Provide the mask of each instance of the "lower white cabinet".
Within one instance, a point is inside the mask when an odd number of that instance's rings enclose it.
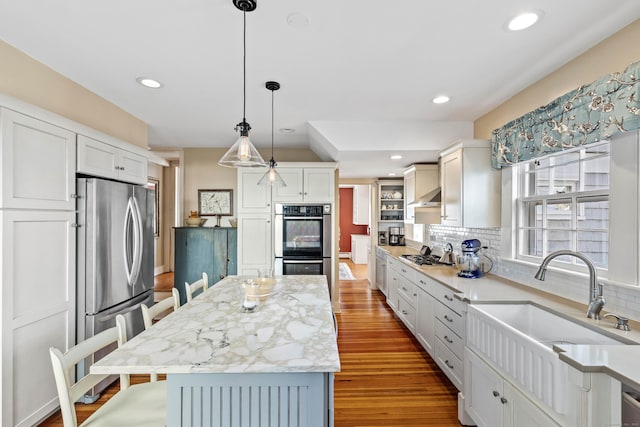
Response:
[[[368,264],[368,243],[371,236],[365,235],[351,235],[351,258],[354,264]]]
[[[417,286],[417,314],[415,336],[429,354],[433,357],[435,356],[435,327],[434,308],[435,300],[431,294],[421,287]]]
[[[75,344],[75,253],[76,241],[74,224],[75,211],[0,210],[1,271],[2,331],[2,380],[1,391],[2,401],[1,422],[2,426],[32,426],[57,408],[58,402],[48,349],[53,346],[65,351]]]
[[[556,422],[497,372],[481,359],[472,351],[467,348],[465,352],[465,409],[479,427],[523,427],[560,426]]]
[[[387,289],[386,300],[387,304],[395,311],[393,312],[397,311],[398,303],[398,288],[400,281],[400,273],[396,270],[395,266],[398,261],[394,261],[392,257],[387,257],[387,271],[386,275]]]
[[[380,249],[377,248],[375,268],[376,268],[376,272],[375,277],[376,286],[386,297],[388,292],[387,289],[387,272],[386,255],[380,253]]]
[[[401,278],[397,288],[398,298],[398,302],[397,313],[400,318],[408,329],[415,335],[415,329],[417,309],[417,300],[418,298],[417,289],[415,285],[404,278]]]
[[[273,268],[272,229],[272,225],[271,214],[254,214],[252,215],[243,215],[238,217],[237,229],[238,235],[238,275],[257,275],[257,270],[262,269]]]

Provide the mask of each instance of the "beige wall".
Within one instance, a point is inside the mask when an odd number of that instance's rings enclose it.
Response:
[[[183,151],[184,190],[183,197],[183,218],[189,217],[189,211],[198,210],[198,189],[232,189],[234,197],[234,217],[236,217],[237,207],[237,169],[218,166],[216,162],[225,154],[227,148],[188,148]],[[308,149],[276,149],[274,154],[277,161],[282,162],[288,161],[293,162],[321,161],[317,155]],[[270,149],[258,149],[265,160],[271,157]],[[206,226],[215,225],[216,218],[210,218]],[[223,217],[221,226],[229,226],[227,219]]]
[[[95,94],[0,40],[0,92],[50,111],[110,135],[146,149],[148,145],[147,124]]]
[[[474,137],[481,139],[490,139],[492,131],[521,116],[543,105],[584,84],[589,83],[609,73],[622,71],[630,64],[640,60],[640,20],[637,20],[620,31],[589,50],[541,80],[522,91],[506,102],[474,122]]]

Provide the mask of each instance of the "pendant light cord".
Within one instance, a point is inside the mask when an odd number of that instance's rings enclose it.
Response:
[[[243,122],[246,122],[246,10],[243,10]]]
[[[272,127],[271,132],[271,146],[272,152],[271,161],[274,161],[274,91],[272,90],[272,108],[271,127]]]

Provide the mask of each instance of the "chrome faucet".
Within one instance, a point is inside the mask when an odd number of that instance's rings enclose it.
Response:
[[[579,252],[568,250],[560,250],[553,252],[545,257],[534,277],[539,280],[544,281],[547,268],[551,260],[559,256],[567,255],[576,257],[581,260],[587,265],[589,273],[589,280],[590,290],[589,303],[587,311],[587,318],[593,318],[596,320],[600,320],[600,312],[604,306],[606,301],[603,295],[603,285],[597,282],[597,276],[596,269],[592,261],[586,256]]]

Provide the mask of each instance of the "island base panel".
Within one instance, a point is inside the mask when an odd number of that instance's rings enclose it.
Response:
[[[334,418],[333,399],[333,373],[292,373],[262,374],[235,373],[167,374],[167,426],[224,426],[251,427],[255,426],[332,427]]]

